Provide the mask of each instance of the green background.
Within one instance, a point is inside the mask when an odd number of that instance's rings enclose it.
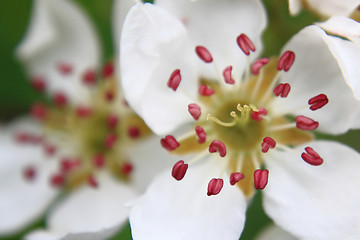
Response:
[[[27,113],[29,108],[33,102],[46,100],[44,96],[34,91],[30,86],[21,65],[15,60],[14,50],[24,35],[29,21],[33,1],[27,0],[0,0],[0,123],[5,123],[10,121],[20,115]],[[264,0],[269,16],[269,26],[264,34],[265,48],[264,56],[270,56],[279,53],[282,45],[295,33],[305,26],[318,19],[310,13],[302,12],[298,17],[290,17],[288,11],[287,0]],[[93,22],[103,44],[104,58],[104,62],[113,56],[113,51],[111,27],[111,12],[112,0],[76,0],[77,3],[82,6]],[[246,224],[241,240],[250,240],[267,224],[272,221],[264,214],[261,205],[261,194],[257,194],[254,199],[248,210]],[[341,141],[360,151],[360,146],[358,141],[360,136],[360,131],[351,131],[345,135],[335,136],[318,135],[319,138],[332,139]],[[129,224],[113,239],[131,239]],[[43,220],[24,231],[24,233],[32,229],[45,226]],[[1,239],[20,239],[23,233],[15,236],[3,237]]]

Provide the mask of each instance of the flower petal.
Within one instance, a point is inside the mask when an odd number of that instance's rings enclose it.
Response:
[[[289,10],[292,15],[295,15],[299,13],[302,7],[302,3],[301,0],[289,0]]]
[[[296,238],[290,234],[279,227],[275,225],[269,225],[269,226],[264,229],[266,230],[262,230],[260,234],[254,239],[256,240],[297,240],[297,238]]]
[[[34,9],[30,25],[27,33],[24,39],[20,44],[17,50],[17,56],[23,61],[30,76],[34,78],[41,78],[46,83],[46,89],[50,95],[57,93],[63,93],[68,97],[71,103],[88,103],[90,96],[90,90],[83,84],[82,75],[89,70],[96,70],[100,60],[99,43],[91,24],[80,8],[70,1],[48,0],[38,0],[34,2]]]
[[[238,188],[230,186],[229,182],[225,184],[219,195],[209,197],[206,195],[207,185],[210,180],[215,175],[209,175],[215,171],[214,162],[208,161],[212,164],[206,163],[197,166],[193,165],[190,167],[184,179],[178,182],[171,177],[171,170],[164,172],[157,177],[152,183],[145,194],[135,202],[130,214],[130,222],[132,229],[132,235],[134,239],[175,239],[238,239],[242,231],[245,219],[246,201],[244,196]],[[219,173],[219,169],[215,169]]]
[[[122,83],[125,97],[129,103],[134,109],[145,121],[150,128],[158,134],[163,134],[174,129],[186,121],[191,120],[191,116],[187,112],[187,106],[191,101],[188,96],[194,97],[197,90],[197,79],[196,70],[194,66],[195,55],[189,40],[185,29],[181,23],[161,9],[151,4],[137,4],[130,11],[124,23],[121,44],[120,66]],[[178,89],[175,93],[166,85],[171,74],[176,69],[180,69],[183,80]]]
[[[339,143],[327,141],[316,141],[309,143],[306,146],[310,146],[324,159],[324,163],[319,166],[314,166],[310,165],[301,159],[300,155],[305,146],[298,147],[292,152],[275,151],[265,159],[265,163],[270,172],[269,177],[269,183],[264,192],[264,207],[266,212],[277,224],[296,236],[302,239],[330,240],[341,239],[359,239],[360,235],[360,217],[357,211],[360,199],[360,192],[356,190],[360,183],[360,178],[358,172],[360,165],[360,154],[348,147]]]
[[[322,15],[329,17],[330,16],[337,16],[335,15],[344,16],[349,16],[354,9],[359,5],[359,1],[357,0],[345,0],[341,1],[335,0],[306,0],[306,4],[307,4],[309,8],[321,14]]]
[[[282,112],[290,112],[294,114],[301,114],[312,118],[320,123],[318,130],[328,133],[335,134],[343,133],[357,125],[359,120],[355,118],[359,114],[360,108],[360,102],[355,99],[350,88],[346,83],[345,79],[347,76],[342,73],[338,62],[333,52],[334,48],[334,43],[338,41],[344,41],[332,36],[326,35],[324,31],[316,26],[310,26],[305,28],[292,38],[284,49],[289,49],[295,52],[296,56],[295,62],[289,71],[283,74],[282,81],[291,84],[291,91],[289,95],[286,99],[278,99],[274,101],[273,110],[278,114]],[[321,93],[326,94],[329,100],[328,104],[322,108],[316,111],[310,111],[308,108],[297,112],[296,110],[306,105],[309,99]],[[347,63],[352,60],[346,60]]]
[[[252,41],[256,47],[256,53],[250,55],[253,59],[261,53],[262,46],[260,37],[266,25],[266,15],[265,10],[261,2],[257,0],[245,0],[239,1],[225,0],[221,1],[215,0],[189,1],[191,0],[172,1],[166,0],[154,0],[155,4],[167,10],[183,22],[189,32],[191,38],[195,44],[204,46],[212,53],[214,60],[221,71],[230,65],[233,65],[233,76],[239,80],[246,65],[246,55],[242,53],[236,43],[236,39],[241,33],[245,33]],[[212,65],[201,64],[202,70],[201,72],[203,76],[213,78],[218,78]]]
[[[0,140],[0,190],[1,194],[0,199],[0,235],[12,234],[24,228],[42,216],[47,207],[54,199],[57,194],[56,190],[50,186],[49,181],[50,174],[56,167],[56,162],[45,155],[42,147],[38,145],[15,142],[14,133],[25,130],[32,133],[38,133],[40,129],[29,121],[22,119],[14,125],[7,126],[7,129],[1,131]],[[24,170],[28,167],[34,167],[35,171],[35,175],[33,179],[27,181],[24,175]]]
[[[40,234],[46,236],[50,236],[54,235],[59,237],[64,236],[65,237],[60,239],[80,239],[76,236],[82,236],[82,239],[106,239],[117,231],[124,223],[128,217],[129,210],[123,205],[128,201],[134,198],[137,194],[132,189],[108,175],[104,173],[98,176],[99,188],[94,188],[89,186],[85,186],[75,191],[58,204],[53,210],[48,219],[48,232],[35,232],[34,235]],[[31,238],[28,239],[37,239]]]

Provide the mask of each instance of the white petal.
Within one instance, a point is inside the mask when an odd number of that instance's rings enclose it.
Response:
[[[212,162],[210,164],[206,163],[197,166],[191,165],[183,180],[178,182],[172,178],[170,169],[157,177],[152,183],[145,194],[135,202],[130,215],[130,222],[132,229],[132,235],[134,239],[153,239],[160,240],[171,239],[175,240],[180,239],[238,239],[242,231],[245,218],[246,203],[245,198],[238,188],[231,186],[225,178],[224,186],[219,195],[208,197],[206,193],[209,180],[217,175],[210,175],[215,170],[210,168],[218,166]],[[220,169],[216,169],[219,174]]]
[[[99,64],[100,59],[99,44],[93,28],[87,17],[84,14],[75,4],[69,1],[53,0],[38,0],[34,2],[34,9],[30,25],[27,33],[17,50],[17,55],[24,63],[31,77],[42,77],[46,82],[48,93],[51,95],[58,92],[63,92],[69,99],[70,103],[86,103],[90,97],[90,90],[83,84],[82,75],[88,70],[96,70]],[[72,67],[72,73],[68,74],[61,73],[58,68],[62,64],[66,64]]]
[[[296,238],[290,234],[279,227],[275,225],[271,225],[267,227],[266,226],[265,230],[262,230],[260,234],[254,239],[258,240],[294,240],[298,239]]]
[[[96,240],[101,239],[105,239],[114,234],[128,218],[129,209],[124,206],[125,202],[129,201],[135,197],[136,193],[129,187],[106,174],[100,174],[98,178],[99,187],[95,189],[89,186],[84,186],[72,193],[57,205],[49,216],[48,223],[48,232],[37,232],[36,234],[60,236],[56,239],[68,240],[69,239],[91,239]],[[32,240],[37,238],[28,238]],[[64,236],[63,239],[59,237]]]
[[[295,61],[291,69],[286,73],[284,73],[281,81],[290,83],[291,87],[291,91],[289,95],[286,99],[278,99],[274,102],[273,107],[275,112],[287,111],[296,114],[302,114],[320,122],[318,130],[328,133],[335,134],[343,133],[357,125],[359,120],[355,118],[359,114],[360,108],[360,102],[355,99],[350,88],[346,83],[345,78],[340,68],[341,66],[334,55],[334,45],[339,39],[325,34],[323,30],[316,26],[310,26],[305,28],[292,38],[284,49],[294,51],[296,55]],[[307,109],[296,111],[299,107],[306,106],[309,99],[321,93],[326,94],[329,99],[329,103],[321,109],[314,111]],[[346,60],[347,63],[351,60]]]
[[[270,172],[269,177],[269,182],[264,192],[264,207],[267,214],[280,226],[301,239],[316,240],[360,239],[360,216],[357,210],[359,206],[360,198],[360,192],[356,191],[360,183],[360,178],[358,172],[360,165],[360,154],[348,147],[339,143],[327,141],[316,141],[308,144],[323,158],[324,162],[321,166],[311,166],[300,158],[301,151],[303,151],[304,146],[298,146],[294,152],[285,152],[275,151],[265,159],[265,163]]]
[[[237,36],[244,33],[252,40],[256,47],[256,52],[250,56],[256,58],[261,52],[262,46],[260,37],[266,25],[266,15],[265,10],[261,2],[257,0],[244,0],[240,1],[226,0],[219,1],[217,0],[201,0],[197,1],[183,0],[182,1],[156,0],[155,4],[164,8],[184,22],[184,24],[188,30],[194,44],[204,46],[211,52],[216,63],[220,71],[229,65],[233,65],[233,74],[235,79],[239,80],[246,65],[246,57],[241,51],[236,43]],[[215,68],[210,64],[203,64],[201,73],[205,76],[214,78],[218,76],[213,74]]]
[[[335,0],[306,0],[306,2],[309,6],[312,9],[321,14],[325,16],[334,16],[338,15],[343,16],[349,16],[355,9],[359,4],[359,0],[341,0],[343,1]]]
[[[15,141],[14,137],[14,133],[25,129],[34,133],[39,131],[35,125],[32,126],[30,121],[22,120],[16,123],[17,127],[9,125],[7,130],[2,130],[0,137],[0,230],[0,235],[7,234],[11,234],[24,228],[42,216],[47,207],[54,199],[57,194],[56,190],[50,186],[49,181],[50,175],[56,167],[56,162],[45,155],[43,149],[40,145],[22,144]],[[31,166],[35,168],[36,174],[34,180],[26,180],[24,176],[24,169]]]
[[[295,15],[299,13],[302,7],[302,3],[301,0],[289,0],[289,10],[292,15]]]
[[[145,121],[152,130],[158,134],[162,134],[173,130],[178,126],[192,118],[187,112],[187,106],[191,101],[188,96],[195,96],[197,89],[197,76],[194,67],[195,55],[184,27],[181,23],[161,9],[150,4],[138,4],[131,9],[124,23],[121,44],[120,69],[125,98],[134,109]],[[181,69],[182,80],[178,89],[175,94],[173,90],[167,87],[167,83],[171,73],[176,69]]]

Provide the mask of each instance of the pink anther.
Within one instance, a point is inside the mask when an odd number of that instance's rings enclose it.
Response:
[[[111,133],[107,135],[104,141],[104,144],[107,149],[111,149],[114,145],[117,139],[117,135],[115,133]]]
[[[170,76],[170,77],[167,83],[167,86],[171,88],[175,91],[176,91],[181,81],[181,76],[180,71],[181,70],[177,69],[175,70],[174,70]]]
[[[268,152],[268,151],[271,147],[272,149],[275,148],[276,144],[275,140],[273,138],[269,137],[265,137],[263,140],[262,144],[261,145],[263,154],[264,153]]]
[[[231,172],[230,179],[230,184],[233,185],[234,185],[244,178],[246,176],[242,173],[238,172],[233,172],[232,174]]]
[[[190,104],[188,106],[188,111],[192,117],[196,120],[198,120],[201,115],[201,110],[200,106],[194,103]]]
[[[276,96],[281,96],[279,97],[285,98],[287,97],[291,89],[290,85],[287,83],[280,83],[279,85],[275,87],[273,91]]]
[[[91,187],[96,188],[98,187],[98,182],[93,175],[90,175],[88,178],[88,183]]]
[[[286,72],[290,69],[294,62],[295,58],[295,53],[291,51],[287,51],[283,53],[278,62],[277,66],[277,70],[282,71],[280,70],[284,70]]]
[[[58,93],[55,93],[53,97],[53,101],[58,107],[62,107],[66,105],[68,101],[67,98],[64,93],[60,92],[56,92]]]
[[[302,115],[300,115],[295,118],[296,126],[298,128],[302,130],[312,130],[316,129],[319,125],[319,123],[309,118]]]
[[[81,118],[85,118],[91,116],[93,112],[92,108],[85,106],[78,106],[76,109],[76,115]]]
[[[210,53],[205,47],[201,46],[196,46],[195,51],[196,49],[196,53],[200,59],[204,61],[205,63],[209,63],[213,61],[212,55]]]
[[[55,187],[59,187],[63,186],[63,185],[65,181],[64,177],[63,175],[58,173],[59,174],[55,174],[51,176],[50,181],[52,186]]]
[[[200,84],[199,90],[199,94],[203,96],[210,96],[214,94],[215,92],[214,90],[207,87],[206,85],[202,84],[201,86]]]
[[[103,66],[102,73],[103,77],[106,78],[111,77],[113,75],[114,71],[114,66],[112,62],[108,62]]]
[[[31,82],[32,87],[37,91],[40,92],[44,92],[44,91],[46,87],[46,83],[44,78],[40,76],[35,76],[37,77],[34,77],[30,80]]]
[[[91,86],[95,84],[96,78],[96,73],[95,71],[90,69],[90,70],[85,71],[82,76],[82,79],[83,83],[89,86]]]
[[[105,158],[103,154],[98,154],[94,156],[93,157],[92,162],[95,167],[99,169],[103,167],[105,164]]]
[[[31,116],[38,120],[44,120],[47,114],[47,106],[42,103],[34,103],[31,107],[31,108],[30,112]]]
[[[254,52],[256,50],[254,45],[250,39],[243,33],[239,35],[236,40],[237,40],[237,43],[240,48],[244,53],[246,55],[250,55],[250,51]]]
[[[208,185],[207,195],[210,196],[219,194],[221,190],[223,187],[224,182],[223,179],[219,178],[218,179],[214,178],[212,179],[211,179]]]
[[[127,162],[123,163],[123,164],[121,168],[121,172],[125,175],[129,175],[133,170],[133,165],[131,163]]]
[[[119,120],[117,116],[113,114],[109,114],[107,117],[107,127],[111,129],[115,128],[117,125]]]
[[[73,71],[73,66],[71,64],[62,62],[57,64],[57,68],[59,72],[60,73],[64,75],[68,75],[72,73]]]
[[[175,138],[171,135],[167,135],[166,137],[161,139],[161,144],[166,150],[171,151],[172,151],[179,147],[180,145]]]
[[[139,128],[136,126],[129,126],[127,130],[127,133],[130,138],[134,139],[139,138],[141,133]]]
[[[73,158],[65,158],[60,161],[61,166],[61,171],[64,175],[65,174],[67,173],[75,168],[79,167],[81,165],[81,161],[79,159]]]
[[[23,172],[25,179],[29,181],[33,181],[35,178],[37,173],[35,167],[33,166],[29,166],[25,168]]]
[[[184,164],[184,162],[185,161],[181,160],[174,165],[172,171],[172,175],[175,179],[179,181],[183,179],[186,173],[188,168],[188,164]]]
[[[113,91],[114,90],[107,90],[105,93],[105,99],[109,102],[113,101],[115,97],[115,95]]]
[[[225,157],[226,155],[226,147],[224,143],[218,140],[213,140],[209,146],[209,152],[212,153],[218,152],[220,156],[221,157]]]
[[[254,75],[258,75],[260,71],[261,68],[269,62],[269,59],[267,58],[262,58],[257,60],[256,60],[251,67],[252,74]]]
[[[319,109],[326,105],[329,101],[326,95],[324,94],[320,94],[316,96],[310,99],[309,99],[308,103],[310,106],[311,104],[310,109],[314,111],[315,110]]]
[[[223,71],[223,73],[224,81],[228,84],[234,84],[235,82],[233,78],[232,77],[232,66],[230,66],[226,67]]]
[[[323,163],[323,159],[319,156],[319,154],[310,147],[306,147],[305,149],[306,153],[304,151],[301,155],[301,158],[306,162],[312,165],[317,166],[321,165]]]
[[[264,108],[259,108],[257,112],[255,111],[254,110],[251,114],[251,117],[253,120],[260,121],[264,118],[262,117],[267,115],[267,110]]]
[[[206,134],[203,128],[199,126],[196,126],[195,129],[198,140],[199,143],[201,144],[205,142],[206,140]]]
[[[263,190],[266,186],[268,182],[268,178],[269,172],[267,169],[262,170],[260,169],[256,169],[254,173],[254,185],[256,189],[258,189]]]
[[[56,147],[52,144],[48,143],[44,143],[43,145],[44,151],[46,154],[46,155],[51,156],[55,154],[56,152]]]

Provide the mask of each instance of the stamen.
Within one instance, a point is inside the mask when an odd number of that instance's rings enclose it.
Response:
[[[314,111],[321,108],[326,105],[329,101],[326,95],[324,94],[320,94],[312,98],[308,101],[308,103],[310,106],[311,104],[310,109]]]
[[[207,120],[211,120],[220,125],[220,126],[229,127],[235,126],[236,122],[236,121],[235,117],[232,122],[227,123],[223,122],[217,118],[213,116],[210,115],[212,114],[208,114],[207,116]],[[234,116],[234,111],[233,110],[230,114],[233,118]]]
[[[300,115],[295,118],[296,126],[298,128],[304,130],[312,130],[316,129],[319,125],[319,123],[309,118],[302,115]]]
[[[93,70],[87,70],[87,72],[86,70],[82,76],[82,79],[83,83],[89,86],[95,85],[94,84],[96,80],[96,72]]]
[[[209,146],[209,152],[212,153],[218,152],[220,156],[221,157],[225,157],[226,155],[226,147],[224,143],[218,140],[213,140]]]
[[[264,153],[268,152],[268,151],[271,147],[272,149],[275,148],[276,144],[275,140],[273,138],[269,137],[265,137],[263,140],[262,144],[261,145],[263,154]]]
[[[188,168],[188,164],[184,164],[184,162],[185,161],[181,160],[174,165],[172,171],[172,175],[175,179],[179,181],[183,179],[186,173]]]
[[[114,66],[112,62],[108,62],[103,66],[102,73],[103,77],[106,78],[111,77],[113,75],[114,71]]]
[[[140,129],[136,126],[131,126],[129,127],[127,132],[129,137],[133,139],[135,139],[139,137],[140,137],[141,131],[140,133]]]
[[[58,92],[54,94],[53,99],[53,100],[56,106],[57,105],[58,107],[62,107],[66,105],[67,103],[67,99],[64,93],[60,92]]]
[[[212,179],[211,179],[208,185],[207,195],[209,196],[214,195],[215,195],[219,194],[222,188],[224,183],[223,179],[219,178],[218,179],[214,178]]]
[[[290,85],[288,83],[282,84],[284,83],[280,83],[277,87],[275,87],[273,91],[276,96],[281,96],[279,97],[285,98],[287,97],[291,89]]]
[[[177,69],[173,71],[168,81],[167,86],[173,89],[173,91],[176,91],[181,81],[181,76],[180,71],[181,70]]]
[[[267,169],[262,170],[260,169],[256,169],[254,173],[254,185],[256,189],[258,189],[263,190],[266,186],[268,182],[268,178],[269,172]]]
[[[55,187],[61,187],[63,185],[65,180],[63,175],[61,174],[54,174],[50,179],[51,185]]]
[[[85,118],[90,116],[90,114],[91,116],[93,112],[91,108],[90,107],[82,106],[78,106],[76,109],[76,115],[81,118]]]
[[[166,150],[171,151],[172,151],[179,147],[180,145],[175,138],[171,135],[167,135],[166,137],[161,139],[161,144]]]
[[[199,88],[199,94],[203,96],[210,96],[214,94],[215,92],[214,90],[207,87],[206,85],[202,84]]]
[[[251,108],[254,112],[258,112],[259,111],[255,105],[254,104],[244,105],[242,108],[240,103],[239,105],[238,103],[237,108],[237,110],[243,113],[247,113],[251,111],[250,110]]]
[[[227,84],[233,84],[235,83],[234,79],[233,79],[231,74],[232,72],[232,66],[230,66],[226,67],[223,71],[223,75],[224,79]]]
[[[262,58],[257,60],[256,60],[251,67],[251,71],[253,75],[258,75],[260,71],[261,68],[269,62],[269,59],[267,58]]]
[[[34,89],[39,92],[44,92],[44,91],[46,87],[45,79],[42,77],[38,76],[31,78],[31,84]]]
[[[31,108],[30,112],[31,116],[38,120],[44,120],[47,114],[47,109],[46,105],[45,105],[41,103],[34,103]]]
[[[245,55],[250,55],[250,51],[254,52],[256,50],[254,45],[250,39],[243,33],[239,35],[236,40],[238,45],[242,51],[243,51]]]
[[[201,144],[205,142],[206,140],[206,134],[203,128],[199,126],[196,126],[195,128],[196,134],[198,138],[198,142]]]
[[[59,72],[60,73],[64,75],[68,75],[72,73],[73,72],[73,68],[72,65],[71,65],[67,63],[58,63],[57,66],[57,68]]]
[[[99,169],[103,167],[105,164],[105,159],[103,155],[102,154],[98,154],[94,156],[92,160],[94,166]]]
[[[95,176],[91,175],[88,177],[88,183],[91,187],[96,188],[98,187],[98,183],[94,177]]]
[[[105,99],[109,102],[113,101],[115,96],[114,92],[112,92],[114,91],[110,89],[109,91],[108,89],[105,93]]]
[[[48,143],[44,143],[44,145],[43,145],[45,153],[49,156],[50,156],[54,155],[56,151],[56,147],[53,145]]]
[[[36,170],[34,166],[29,166],[25,168],[23,173],[26,180],[31,181],[33,181],[35,179],[36,175]]]
[[[111,149],[115,143],[117,139],[117,137],[115,133],[111,133],[107,135],[104,141],[105,146],[107,149]]]
[[[201,115],[201,110],[200,106],[194,103],[190,104],[188,106],[188,111],[192,117],[196,120],[198,120]]]
[[[306,162],[312,165],[317,166],[321,165],[323,163],[323,159],[319,156],[319,154],[310,147],[306,147],[305,149],[306,153],[304,151],[301,155],[301,158]]]
[[[267,115],[267,110],[264,108],[259,108],[258,111],[254,111],[251,113],[251,117],[253,120],[260,121]]]
[[[118,122],[118,120],[119,120],[117,116],[112,114],[109,114],[107,117],[107,125],[109,129],[113,129],[117,126]]]
[[[122,166],[121,170],[124,175],[129,175],[133,170],[133,165],[131,163],[127,162],[125,162]]]
[[[201,46],[196,46],[195,51],[196,49],[196,53],[200,59],[204,61],[205,63],[209,63],[213,61],[212,55],[210,53],[205,47]]]
[[[278,71],[284,70],[286,72],[290,69],[295,59],[295,53],[291,51],[287,51],[285,52],[284,52],[282,56],[281,56],[279,61],[277,65],[277,70],[280,70]]]
[[[234,185],[245,177],[246,176],[242,173],[238,172],[233,172],[232,174],[231,172],[230,179],[230,184],[233,185]]]
[[[78,159],[65,158],[63,159],[62,159],[60,163],[61,165],[61,172],[65,174],[66,173],[67,173],[73,169],[80,166],[81,165],[81,161]]]

